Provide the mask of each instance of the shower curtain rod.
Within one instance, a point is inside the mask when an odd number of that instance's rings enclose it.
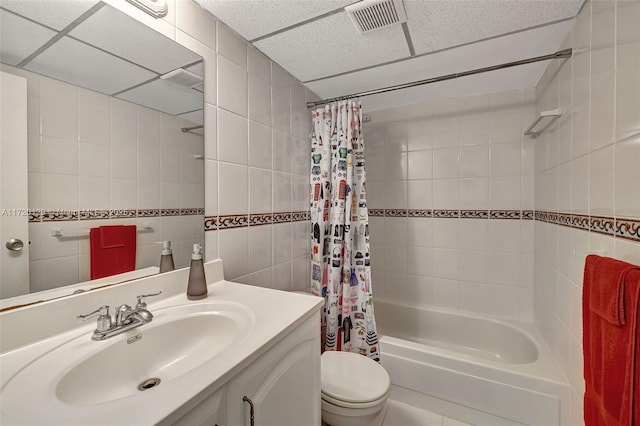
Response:
[[[567,48],[548,55],[539,56],[482,68],[456,73],[431,78],[387,87],[328,99],[307,103],[307,108],[312,108],[318,106],[328,104],[337,101],[349,99],[383,93],[437,82],[449,80],[461,77],[518,66],[538,62],[552,59],[569,58],[572,56],[572,48]]]

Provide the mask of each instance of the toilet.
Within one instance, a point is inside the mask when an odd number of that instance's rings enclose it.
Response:
[[[323,422],[331,426],[380,426],[383,420],[390,391],[390,379],[388,373],[379,363],[359,354],[345,352],[325,351],[321,357],[321,409]]]

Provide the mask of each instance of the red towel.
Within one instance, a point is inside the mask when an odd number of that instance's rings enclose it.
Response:
[[[586,258],[583,288],[583,341],[585,386],[584,405],[584,418],[586,426],[631,426],[640,424],[640,311],[640,267],[614,259],[591,255]]]
[[[135,270],[136,254],[136,237],[137,233],[135,225],[115,225],[111,226],[103,226],[90,229],[90,251],[91,279],[95,279],[130,271]]]

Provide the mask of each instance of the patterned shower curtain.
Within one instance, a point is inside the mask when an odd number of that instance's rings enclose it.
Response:
[[[312,114],[313,124],[311,158],[311,198],[312,252],[311,290],[313,294],[325,297],[325,307],[323,317],[323,338],[325,350],[356,352],[379,361],[378,339],[374,314],[371,284],[368,215],[366,201],[364,152],[361,107],[359,101],[341,101],[316,110]]]

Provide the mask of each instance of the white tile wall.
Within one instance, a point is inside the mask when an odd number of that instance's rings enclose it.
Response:
[[[91,209],[152,209],[190,207],[204,207],[204,191],[202,177],[202,160],[193,160],[193,154],[202,151],[203,136],[191,135],[185,140],[179,129],[187,124],[184,120],[95,92],[4,65],[2,70],[28,76],[29,91],[29,202],[32,209],[71,211]],[[89,279],[88,239],[60,240],[50,235],[51,228],[62,228],[67,232],[87,232],[92,227],[113,223],[134,224],[137,219],[123,220],[40,222],[30,224],[32,291],[44,290]],[[198,224],[199,236],[182,232],[172,233],[156,218],[152,218],[154,231],[145,235],[151,240],[138,239],[137,267],[157,266],[161,248],[152,242],[171,238],[176,252],[191,243],[203,241],[202,230],[203,215],[171,218],[184,228],[195,220]],[[177,148],[182,145],[188,147],[182,152]],[[177,265],[186,266],[187,259]]]
[[[223,24],[189,0],[175,0],[175,13],[157,21],[151,20],[129,5],[108,0],[110,4],[173,39],[202,56],[205,63],[205,172],[206,190],[204,203],[206,216],[214,216],[283,213],[306,210],[308,205],[308,178],[310,118],[305,101],[315,96],[285,71]],[[307,289],[308,271],[307,249],[308,243],[307,221],[285,224],[290,230],[289,253],[279,253],[277,257],[271,252],[276,245],[275,230],[279,225],[244,226],[205,233],[206,259],[221,257],[225,262],[226,278],[241,282],[285,289]],[[173,164],[176,156],[164,152],[160,157],[161,164]],[[172,183],[163,181],[160,188],[160,194]],[[160,195],[168,200],[171,195]]]
[[[614,1],[587,1],[564,44],[574,48],[574,57],[563,63],[550,63],[536,90],[536,109],[540,110],[555,105],[562,105],[564,113],[558,124],[536,140],[535,208],[574,214],[632,218],[640,218],[640,140],[637,132],[640,127],[640,34],[637,23],[640,18],[640,2]],[[640,243],[611,236],[536,221],[534,233],[535,246],[534,275],[534,321],[557,358],[572,386],[572,396],[567,415],[569,425],[582,424],[583,366],[581,302],[584,256],[573,256],[573,250],[606,250],[606,255],[640,265]]]
[[[369,207],[379,209],[493,210],[520,210],[526,205],[533,210],[533,155],[531,147],[526,147],[522,134],[534,108],[534,90],[524,90],[476,96],[468,98],[416,105],[415,109],[424,111],[424,117],[407,122],[385,122],[385,117],[399,117],[394,110],[376,112],[376,119],[365,130]],[[376,297],[412,304],[442,306],[509,318],[532,321],[533,255],[532,220],[526,220],[372,217],[370,224],[373,282]]]
[[[306,107],[307,98],[314,96],[298,81],[222,23],[189,1],[177,0],[175,20],[167,19],[165,23],[175,24],[175,40],[204,57],[205,68],[205,140],[204,144],[206,193],[204,202],[206,216],[216,216],[283,213],[308,210],[308,187],[310,114]],[[206,259],[221,257],[225,262],[226,278],[250,284],[286,289],[308,289],[308,223],[303,221],[276,225],[243,226],[206,232]],[[145,20],[125,5],[113,5],[149,25]],[[170,164],[174,156],[164,153],[159,161]],[[163,23],[157,29],[165,33],[170,32]],[[162,197],[166,183],[162,182],[160,192]],[[285,230],[285,238],[275,238]]]

